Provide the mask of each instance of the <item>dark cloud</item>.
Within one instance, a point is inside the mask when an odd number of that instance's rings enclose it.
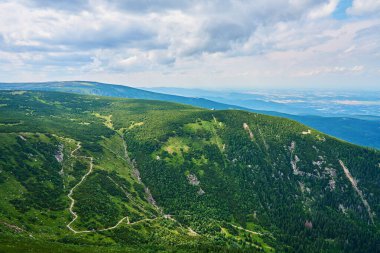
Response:
[[[31,7],[38,8],[47,8],[59,10],[64,11],[76,11],[89,10],[97,5],[101,5],[106,6],[110,8],[116,9],[128,12],[140,13],[149,12],[159,12],[171,10],[183,10],[192,7],[198,1],[190,0],[21,0],[23,4]]]
[[[76,11],[81,11],[85,9],[89,9],[91,6],[88,0],[21,0],[22,3],[26,6],[32,7],[33,8],[50,9],[54,9],[63,11],[67,11],[71,12]]]
[[[83,50],[87,49],[106,48],[117,48],[121,46],[140,47],[154,46],[158,47],[161,45],[155,45],[154,40],[156,35],[154,31],[138,27],[134,27],[122,28],[106,26],[99,30],[84,30],[80,31],[70,30],[68,34],[64,33],[52,39],[49,38],[44,40],[44,44],[52,44],[65,46],[74,49],[81,49]]]
[[[199,1],[191,0],[112,0],[106,2],[111,6],[121,9],[128,12],[136,12],[140,13],[145,12],[162,12],[172,10],[185,10],[194,6]]]
[[[31,65],[35,67],[40,66],[46,66],[67,67],[79,67],[92,62],[92,58],[90,54],[66,53],[68,54],[51,54],[45,55],[41,58],[34,58],[28,61],[28,65]]]
[[[319,4],[323,0],[310,0],[305,4],[291,5],[288,0],[271,0],[250,2],[235,0],[221,0],[207,1],[185,0],[76,0],[59,1],[38,0],[19,0],[26,6],[37,8],[49,8],[57,10],[63,10],[73,15],[75,11],[88,10],[89,15],[107,15],[107,12],[100,14],[95,10],[96,5],[108,10],[117,11],[121,19],[108,22],[106,19],[95,26],[82,27],[82,23],[74,24],[70,23],[71,27],[64,27],[55,31],[48,31],[53,35],[33,39],[43,44],[39,46],[10,46],[4,50],[27,51],[25,50],[38,51],[61,50],[74,49],[89,50],[99,48],[118,48],[124,46],[146,50],[169,48],[173,40],[176,36],[175,32],[164,40],[158,40],[159,30],[165,29],[165,25],[176,26],[179,32],[186,27],[181,27],[182,20],[175,20],[170,24],[160,23],[154,24],[151,20],[145,22],[144,18],[145,12],[166,12],[170,10],[178,10],[192,18],[201,20],[200,25],[193,31],[189,31],[191,35],[200,37],[202,41],[197,45],[190,45],[187,49],[179,50],[185,55],[194,55],[206,52],[210,53],[230,51],[235,46],[240,43],[244,43],[254,32],[258,25],[270,25],[276,22],[300,18],[305,8]],[[136,16],[139,21],[125,21],[123,16],[127,17],[130,15]],[[175,47],[181,47],[180,42]],[[55,49],[51,46],[61,46]],[[46,23],[51,22],[47,18]]]
[[[5,52],[20,53],[40,53],[59,52],[68,52],[68,51],[62,48],[52,45],[45,45],[47,44],[39,45],[18,45],[3,43],[2,43],[0,39],[0,50]]]
[[[4,36],[1,34],[0,35],[0,48],[3,48],[5,44]]]
[[[375,25],[368,28],[366,28],[361,30],[356,33],[355,40],[359,41],[358,42],[363,39],[367,39],[373,37],[371,38],[376,38],[380,39],[379,33],[380,29],[380,25]]]
[[[246,41],[250,37],[251,33],[254,28],[245,26],[242,24],[222,21],[220,22],[215,22],[211,23],[205,28],[205,32],[208,36],[208,40],[205,46],[204,51],[213,53],[214,52],[222,52],[231,50],[234,45],[242,43]]]

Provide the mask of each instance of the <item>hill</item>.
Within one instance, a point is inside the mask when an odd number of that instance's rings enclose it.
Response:
[[[291,120],[242,111],[214,111],[178,104],[157,101],[109,98],[52,92],[20,91],[2,91],[0,97],[0,251],[9,252],[29,251],[34,252],[136,252],[140,251],[187,252],[371,252],[379,252],[380,178],[380,152],[345,143]]]
[[[130,98],[141,99],[158,100],[170,102],[174,102],[196,106],[211,109],[211,108],[218,109],[241,109],[244,107],[235,106],[221,103],[201,98],[188,97],[172,95],[148,91],[127,86],[117,85],[83,81],[71,81],[66,82],[56,82],[34,83],[0,83],[0,90],[29,90],[50,91],[54,91],[74,93],[91,95],[108,96],[113,97]]]
[[[70,82],[57,82],[35,83],[0,83],[0,90],[30,90],[55,91],[104,96],[141,99],[158,100],[186,104],[204,108],[221,110],[226,109],[237,109],[277,116],[296,120],[318,130],[350,142],[361,145],[380,149],[380,122],[378,118],[373,119],[346,117],[328,117],[286,114],[273,111],[266,111],[248,108],[214,101],[202,98],[191,97],[172,95],[148,91],[120,85],[105,84],[96,82],[76,81]],[[260,104],[251,103],[251,108],[255,107],[259,108]]]

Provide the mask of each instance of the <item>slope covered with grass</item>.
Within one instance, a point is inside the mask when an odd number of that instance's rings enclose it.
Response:
[[[80,81],[64,81],[62,82],[24,83],[0,83],[0,90],[23,90],[67,92],[81,94],[105,96],[125,98],[156,100],[180,103],[210,109],[222,110],[229,109],[237,109],[259,113],[292,119],[307,125],[325,133],[356,144],[379,149],[380,147],[380,121],[374,117],[330,117],[287,114],[274,111],[269,111],[259,110],[260,105],[253,101],[248,108],[232,104],[226,104],[216,96],[215,101],[199,97],[192,97],[173,95],[144,90],[122,85],[115,85],[96,82]]]
[[[312,252],[329,251],[373,252],[378,251],[380,202],[380,152],[342,142],[290,120],[239,111],[212,111],[183,105],[154,101],[97,97],[51,92],[0,92],[0,222],[0,247],[6,251],[21,250],[27,245],[32,245],[37,251],[57,249],[79,252],[98,248],[118,252],[122,250],[203,251],[290,251]]]

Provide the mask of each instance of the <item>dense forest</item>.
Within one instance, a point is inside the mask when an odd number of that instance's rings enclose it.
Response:
[[[341,141],[291,120],[237,110],[209,110],[179,104],[149,100],[121,99],[53,92],[27,91],[2,91],[0,98],[0,252],[20,252],[30,248],[36,252],[158,252],[380,252],[380,152]]]
[[[146,99],[180,103],[210,109],[224,110],[227,109],[236,109],[291,119],[295,120],[323,132],[355,144],[380,149],[380,122],[377,120],[367,120],[362,117],[357,118],[351,116],[331,117],[327,117],[312,115],[296,115],[296,112],[291,114],[281,113],[277,111],[266,111],[256,110],[261,106],[255,102],[250,103],[249,108],[239,106],[232,104],[226,104],[219,102],[202,98],[172,95],[144,90],[122,85],[117,85],[85,81],[65,81],[61,82],[22,83],[0,83],[0,90],[20,90],[43,91],[50,91],[67,92],[79,94],[106,96],[123,98]]]

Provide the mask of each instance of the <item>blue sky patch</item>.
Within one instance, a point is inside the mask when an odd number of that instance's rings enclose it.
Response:
[[[341,20],[344,19],[346,19],[347,18],[346,9],[352,6],[352,0],[340,0],[338,5],[332,16],[333,16],[333,18]]]

